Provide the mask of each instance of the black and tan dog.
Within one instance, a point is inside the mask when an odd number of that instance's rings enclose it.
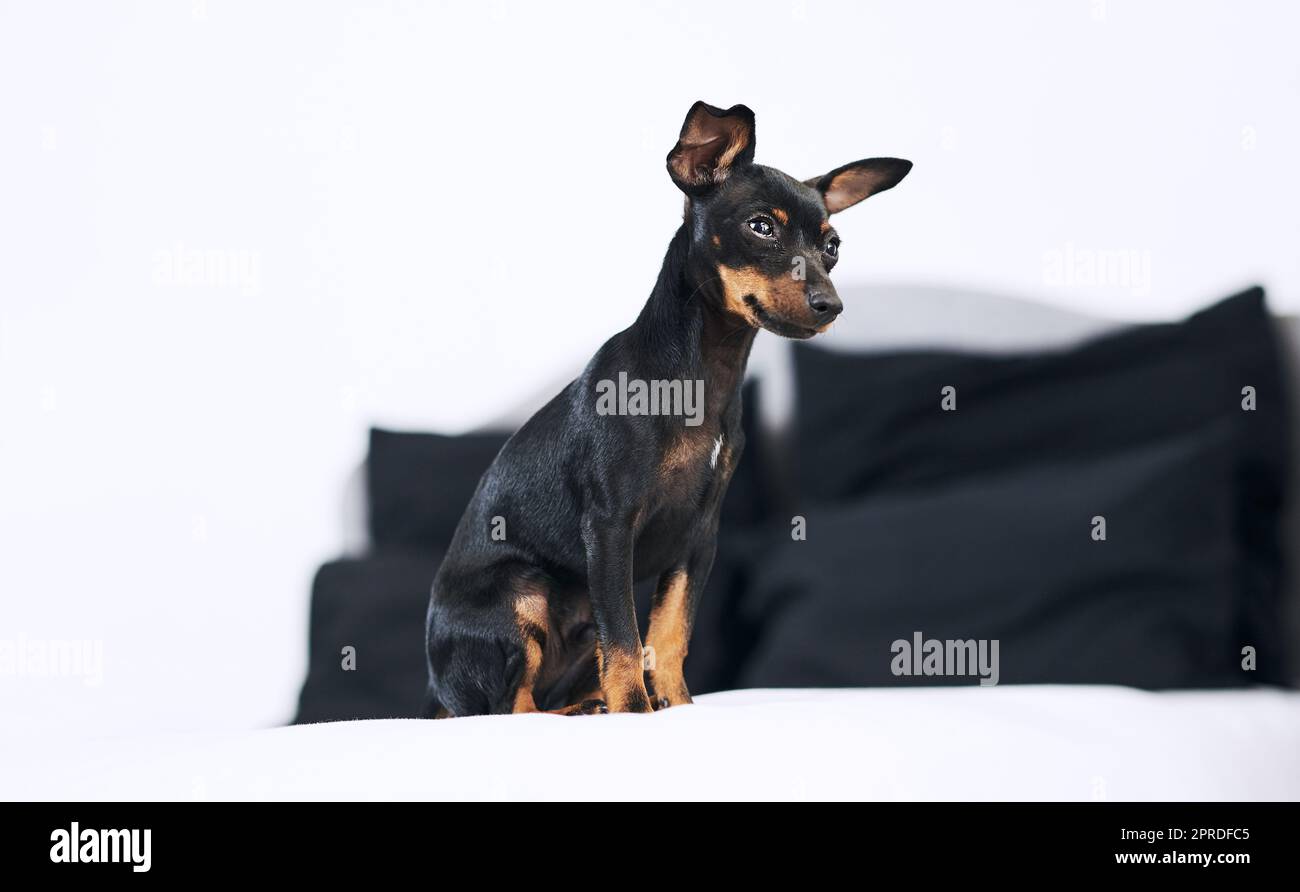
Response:
[[[672,239],[652,294],[633,325],[606,341],[581,374],[512,436],[481,480],[434,582],[428,614],[429,717],[548,711],[563,714],[642,712],[691,702],[683,672],[698,596],[710,572],[722,499],[743,447],[740,388],[753,339],[760,328],[791,338],[808,338],[827,329],[843,307],[827,275],[837,262],[840,241],[828,217],[898,183],[912,167],[908,161],[883,157],[859,161],[804,182],[754,162],[754,115],[745,105],[722,110],[697,101],[666,161],[670,177],[686,195],[685,221]],[[702,383],[702,412],[692,419],[679,414],[611,414],[598,411],[600,384],[617,380]],[[644,647],[634,608],[633,582],[656,576],[658,581]]]

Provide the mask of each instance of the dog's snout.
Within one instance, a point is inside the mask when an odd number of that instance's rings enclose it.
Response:
[[[834,318],[842,311],[843,307],[841,300],[833,292],[819,291],[813,291],[808,294],[808,302],[809,306],[820,321],[828,321]]]

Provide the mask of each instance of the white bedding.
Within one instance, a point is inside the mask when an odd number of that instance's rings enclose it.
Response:
[[[369,721],[277,728],[219,735],[147,737],[97,741],[27,738],[5,757],[0,772],[0,795],[7,799],[515,799],[749,799],[1300,800],[1300,693],[1265,690],[1155,694],[1114,687],[1011,686],[917,689],[739,691],[699,697],[696,704],[649,716],[618,715],[572,718],[537,715],[430,721]]]

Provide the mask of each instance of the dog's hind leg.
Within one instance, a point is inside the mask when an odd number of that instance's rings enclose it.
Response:
[[[465,576],[437,579],[428,615],[426,638],[430,686],[425,713],[437,717],[461,717],[533,711],[532,694],[547,630],[544,621],[546,594],[542,583],[510,570],[494,568],[469,580]]]
[[[546,655],[548,638],[560,631],[553,628],[547,597],[535,589],[521,593],[514,602],[514,613],[524,648],[523,671],[515,695],[513,713],[543,712],[564,716],[602,714],[609,712],[598,689],[578,699],[573,704],[556,709],[543,710],[538,707],[534,695],[534,690],[541,675],[543,660]]]
[[[440,718],[499,714],[548,712],[564,715],[595,714],[606,711],[600,693],[574,700],[566,697],[563,708],[542,708],[537,699],[545,700],[552,680],[543,673],[565,668],[564,628],[556,628],[551,612],[549,581],[526,569],[500,573],[472,587],[452,581],[433,598],[428,619],[427,642],[430,683],[425,715]],[[593,686],[578,676],[568,690],[586,691]],[[552,698],[545,706],[557,706]]]
[[[547,598],[539,589],[529,587],[517,595],[512,606],[523,649],[523,670],[514,696],[512,713],[540,712],[534,698],[534,689],[541,671],[547,638],[550,633],[549,615]]]

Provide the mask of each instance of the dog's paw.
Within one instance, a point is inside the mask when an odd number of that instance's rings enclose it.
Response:
[[[676,685],[660,693],[651,686],[650,702],[656,712],[674,706],[684,706],[690,702],[690,694],[686,688],[686,684]]]
[[[654,709],[657,711],[677,706],[686,705],[693,702],[689,694],[685,694],[677,698],[670,698],[666,696],[657,696],[653,699]]]
[[[605,701],[598,699],[588,699],[572,705],[551,711],[552,714],[564,716],[576,716],[605,714],[609,712]]]

